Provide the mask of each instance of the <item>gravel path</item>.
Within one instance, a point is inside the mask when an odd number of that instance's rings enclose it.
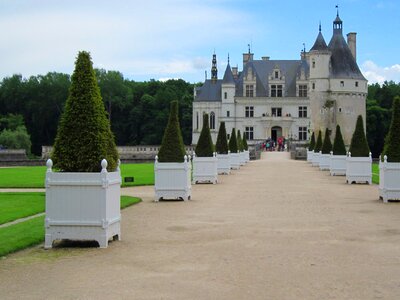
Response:
[[[378,200],[378,189],[376,185],[346,185],[344,177],[332,177],[303,161],[290,160],[287,153],[263,153],[262,160],[251,162],[230,176],[220,176],[220,183],[216,185],[193,185],[192,201],[184,202],[177,201],[153,203],[153,187],[138,187],[123,189],[123,193],[143,197],[143,202],[122,211],[122,241],[110,243],[107,249],[73,247],[44,250],[43,245],[14,254],[0,261],[0,299],[273,299],[400,299],[400,203],[384,204]]]

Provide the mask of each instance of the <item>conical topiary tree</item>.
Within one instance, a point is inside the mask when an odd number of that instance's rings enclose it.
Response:
[[[102,159],[106,159],[108,163],[108,171],[115,171],[117,166],[118,154],[113,136],[98,86],[90,55],[88,52],[82,51],[78,53],[75,65],[75,69],[71,78],[71,84],[64,111],[61,117],[56,136],[53,150],[51,157],[56,168],[63,172],[99,172],[101,169],[101,163]]]
[[[228,147],[227,136],[226,131],[225,122],[221,122],[219,129],[219,130],[216,143],[216,152],[219,154],[228,154]]]
[[[327,127],[326,129],[323,144],[321,150],[322,154],[330,154],[330,153],[332,150],[332,144],[330,138],[330,131]]]
[[[239,152],[243,152],[243,146],[242,141],[241,134],[240,130],[238,130],[237,135],[237,142],[238,150]]]
[[[346,150],[343,138],[341,132],[340,126],[338,124],[336,127],[336,132],[334,142],[332,149],[333,155],[346,155]]]
[[[321,151],[322,145],[322,135],[321,130],[319,130],[316,144],[315,145],[314,151],[315,153],[319,153]]]
[[[181,131],[179,124],[178,111],[178,101],[172,101],[170,105],[170,111],[168,123],[164,133],[162,141],[158,155],[158,162],[183,162],[185,154],[185,149],[182,136]]]
[[[246,136],[247,135],[243,134],[242,142],[243,148],[243,150],[247,151],[248,150],[248,146],[246,138]]]
[[[238,151],[238,147],[237,143],[236,134],[235,128],[232,128],[231,136],[229,140],[229,149],[231,153],[237,153]]]
[[[383,154],[387,156],[387,162],[400,162],[400,133],[399,135],[400,129],[400,96],[396,96],[394,99],[392,109],[393,110],[392,114],[392,118],[390,128],[385,140],[385,144]],[[383,155],[382,158],[383,160]]]
[[[311,136],[311,138],[308,150],[310,151],[314,151],[316,141],[315,143],[315,136],[314,131]]]
[[[361,115],[359,115],[357,119],[356,126],[355,130],[352,137],[349,152],[350,152],[352,157],[368,157],[370,152],[369,148],[365,134],[363,123],[363,119]]]
[[[203,125],[198,142],[195,149],[196,156],[201,157],[213,157],[213,155],[214,149],[209,126],[209,115],[204,113],[203,118]]]

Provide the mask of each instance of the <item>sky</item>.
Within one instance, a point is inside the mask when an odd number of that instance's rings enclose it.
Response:
[[[275,59],[298,60],[304,43],[307,51],[311,48],[317,36],[320,21],[323,35],[328,44],[332,36],[332,23],[337,14],[336,4],[343,23],[343,34],[357,31],[357,61],[361,70],[370,83],[389,81],[400,82],[400,1],[396,0],[296,0],[292,1],[286,0],[159,0],[155,1],[131,0],[67,0],[0,0],[0,79],[20,73],[24,78],[50,72],[72,73],[77,53],[82,50],[90,51],[95,68],[119,71],[127,78],[135,81],[162,80],[180,78],[192,83],[204,81],[206,70],[209,79],[213,52],[217,55],[219,77],[223,77],[229,53],[231,66],[237,66],[242,70],[242,54],[248,51],[249,44],[256,60],[265,55]]]

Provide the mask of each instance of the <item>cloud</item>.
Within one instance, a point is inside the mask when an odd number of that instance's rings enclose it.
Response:
[[[378,66],[377,64],[370,60],[366,60],[361,66],[361,69],[364,76],[368,79],[369,83],[377,83],[381,84],[385,81],[389,81],[400,82],[400,64],[395,64],[391,66],[387,67]]]

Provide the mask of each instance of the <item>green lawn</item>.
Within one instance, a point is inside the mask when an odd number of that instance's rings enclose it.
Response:
[[[45,193],[0,193],[0,224],[10,222],[22,218],[44,212],[45,208]]]
[[[44,188],[45,175],[46,171],[46,167],[42,166],[36,166],[34,167],[20,167],[0,168],[0,188]],[[121,164],[122,187],[144,185],[154,185],[154,163],[140,163],[136,164]],[[134,177],[134,183],[124,183],[124,177]]]
[[[372,182],[376,184],[379,184],[379,163],[373,163],[372,166]]]
[[[40,243],[44,241],[44,216],[40,216],[23,222],[6,227],[0,228],[0,257],[8,254]],[[135,204],[140,202],[142,199],[134,197],[126,196],[121,196],[121,209]],[[42,196],[44,200],[44,193]]]

